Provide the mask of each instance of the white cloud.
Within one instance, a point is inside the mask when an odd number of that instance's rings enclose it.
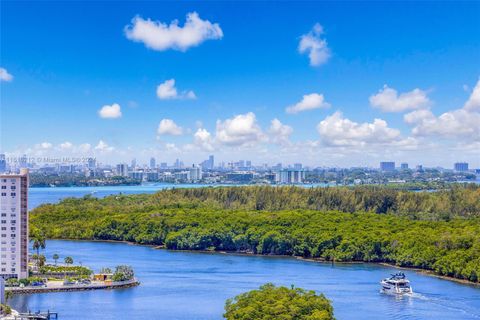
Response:
[[[9,82],[13,80],[13,76],[5,69],[6,68],[0,67],[0,81],[4,81]]]
[[[203,128],[198,128],[194,135],[194,144],[204,150],[209,151],[213,151],[214,149],[213,142],[214,142],[210,132]]]
[[[293,132],[293,128],[290,126],[281,123],[281,121],[275,118],[271,122],[270,128],[269,129],[270,139],[273,143],[286,146],[291,144],[290,139],[290,137]]]
[[[462,108],[446,112],[437,117],[429,110],[417,110],[404,115],[404,121],[413,126],[412,131],[414,136],[428,137],[427,136],[438,138],[442,137],[450,139],[455,139],[462,138],[461,144],[471,141],[480,141],[480,79],[476,85],[467,101]]]
[[[191,91],[184,91],[180,93],[179,94],[175,86],[175,79],[170,79],[157,86],[157,91],[156,89],[157,97],[162,100],[175,99],[196,99],[196,96],[194,92],[190,90]]]
[[[321,108],[326,108],[330,107],[330,104],[325,101],[323,94],[312,93],[312,94],[303,95],[303,97],[301,101],[293,105],[287,107],[286,110],[287,113],[295,114],[304,111],[316,109]]]
[[[157,131],[158,135],[180,135],[183,133],[183,129],[176,124],[173,120],[169,119],[162,119],[159,124]]]
[[[388,144],[400,139],[400,131],[395,129],[389,128],[387,122],[381,119],[374,119],[373,123],[357,123],[343,117],[342,113],[338,111],[327,117],[317,125],[317,130],[320,135],[321,139],[326,145],[335,146],[362,146],[370,144]]]
[[[480,112],[480,79],[479,79],[472,92],[468,100],[464,105],[464,109],[468,111],[473,111]]]
[[[300,53],[308,53],[309,58],[311,66],[319,66],[327,62],[331,55],[331,53],[326,40],[321,38],[321,36],[324,32],[323,31],[323,27],[318,23],[316,23],[313,28],[310,32],[301,36],[301,38],[298,49]]]
[[[480,140],[480,113],[470,112],[463,109],[459,109],[447,112],[446,112],[437,117],[430,111],[415,111],[405,115],[404,118],[405,122],[414,126],[412,130],[413,135],[418,136],[441,136],[449,138],[463,137],[475,140]]]
[[[71,142],[66,141],[64,142],[59,145],[60,149],[65,150],[67,150],[72,149],[73,145]]]
[[[174,20],[169,24],[158,21],[153,21],[149,19],[145,20],[141,17],[137,16],[132,19],[132,24],[125,27],[125,33],[127,38],[136,42],[143,42],[145,46],[154,50],[161,51],[171,49],[185,52],[191,47],[197,46],[207,40],[221,39],[223,36],[223,32],[218,23],[212,23],[207,20],[202,20],[196,12],[192,12],[187,14],[185,23],[183,27],[179,26],[178,20]]]
[[[216,127],[216,140],[221,144],[233,146],[250,146],[265,139],[265,136],[257,123],[255,114],[251,112],[239,115],[224,121],[217,120]]]
[[[110,152],[114,150],[114,147],[110,146],[105,142],[102,140],[100,140],[97,145],[94,149],[101,152]]]
[[[35,146],[36,149],[41,149],[45,150],[52,149],[53,145],[52,143],[48,142],[41,142],[43,143],[37,144]]]
[[[428,107],[431,103],[428,97],[426,92],[417,88],[409,92],[401,93],[400,96],[395,89],[391,88],[386,85],[376,94],[369,97],[370,105],[381,110],[385,112],[400,112]]]
[[[119,104],[115,103],[111,105],[104,105],[98,112],[99,116],[102,118],[111,119],[120,118],[122,115],[121,108]]]

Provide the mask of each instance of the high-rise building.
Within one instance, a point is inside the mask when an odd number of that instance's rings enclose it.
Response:
[[[190,176],[190,180],[193,181],[197,181],[201,180],[203,176],[201,168],[199,166],[195,166],[195,164],[193,167],[189,169]]]
[[[91,157],[87,160],[88,169],[93,170],[96,168],[96,159]]]
[[[5,154],[0,154],[0,173],[2,173],[6,172],[6,161]]]
[[[150,167],[151,169],[155,169],[156,167],[156,161],[154,157],[153,156],[150,160]]]
[[[0,175],[0,240],[0,277],[5,279],[12,278],[22,279],[28,277],[28,169],[21,169],[19,174],[4,174]]]
[[[385,171],[394,171],[395,169],[395,162],[380,162],[380,170]]]
[[[293,167],[295,170],[299,170],[302,169],[302,164],[300,163],[295,163],[293,166]]]
[[[302,184],[305,178],[305,171],[300,169],[301,170],[289,169],[283,169],[277,173],[276,181],[279,183],[286,184]]]
[[[454,164],[454,170],[460,172],[464,172],[469,170],[469,164],[465,162],[459,162]]]
[[[401,169],[403,170],[407,170],[409,168],[408,163],[401,163]]]
[[[251,168],[252,166],[252,162],[249,160],[246,161],[246,166],[247,168]]]
[[[117,164],[116,168],[116,172],[118,176],[128,177],[128,165],[126,164]]]
[[[131,166],[132,170],[136,170],[135,169],[137,165],[136,158],[133,158],[131,162]]]

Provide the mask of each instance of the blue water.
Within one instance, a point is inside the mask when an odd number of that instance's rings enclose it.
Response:
[[[71,241],[47,241],[47,258],[57,253],[62,257],[69,255],[78,263],[89,266],[96,270],[106,266],[111,267],[125,263],[132,265],[141,283],[139,287],[126,289],[42,294],[17,296],[10,302],[18,310],[54,310],[60,313],[60,320],[101,319],[221,319],[225,300],[247,290],[254,289],[267,282],[288,286],[293,285],[322,292],[332,301],[337,319],[480,319],[480,289],[420,274],[413,271],[406,272],[415,292],[414,296],[399,298],[379,293],[379,279],[399,270],[374,264],[332,265],[285,258],[185,252],[176,252],[118,243]]]
[[[32,209],[44,203],[56,203],[65,198],[70,197],[82,197],[86,195],[90,195],[101,198],[107,196],[117,194],[130,194],[153,193],[165,189],[195,187],[213,187],[213,185],[191,184],[178,184],[157,183],[153,184],[147,184],[131,186],[109,186],[87,187],[65,187],[43,188],[29,188],[29,209]]]
[[[302,261],[291,258],[284,258],[186,252],[175,252],[117,243],[48,240],[45,255],[50,258],[55,252],[62,257],[72,256],[77,263],[89,266],[98,271],[103,267],[114,267],[119,264],[131,264],[142,284],[135,288],[116,290],[57,293],[15,296],[10,303],[20,311],[49,309],[59,312],[61,320],[92,319],[104,320],[111,319],[221,319],[225,300],[242,292],[256,288],[267,282],[288,286],[293,285],[324,293],[333,302],[336,319],[480,319],[480,288],[461,284],[425,275],[412,271],[406,272],[415,292],[414,296],[399,298],[379,293],[379,280],[398,270],[393,268],[372,264],[332,265]],[[35,207],[43,203],[51,203],[67,197],[81,197],[87,194],[103,197],[112,194],[153,193],[164,188],[189,186],[198,187],[202,185],[185,185],[155,184],[138,186],[53,188],[31,188],[29,194],[30,208]]]

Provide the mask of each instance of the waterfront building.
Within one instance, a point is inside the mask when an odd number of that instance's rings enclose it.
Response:
[[[283,169],[283,170],[278,171],[276,180],[278,183],[285,184],[302,184],[305,179],[305,171],[301,169],[300,170],[292,169]]]
[[[96,159],[91,157],[89,159],[88,157],[87,163],[88,169],[93,170],[96,168]]]
[[[189,169],[190,179],[192,181],[197,181],[201,180],[203,176],[202,171],[202,170],[199,166],[195,166],[195,164],[193,167]]]
[[[383,171],[394,171],[395,169],[395,162],[380,162],[380,170]]]
[[[409,169],[408,163],[401,163],[401,168],[402,170],[406,170]]]
[[[469,170],[469,164],[465,162],[458,162],[454,164],[454,171],[461,172],[465,172]]]
[[[22,279],[28,277],[28,169],[21,169],[20,174],[4,174],[0,175],[0,248],[0,277],[5,279],[12,278]]]

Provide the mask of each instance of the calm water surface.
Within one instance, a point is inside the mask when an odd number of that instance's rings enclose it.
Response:
[[[76,263],[81,263],[98,271],[103,267],[114,267],[119,264],[131,264],[142,284],[138,287],[127,289],[27,295],[16,296],[11,301],[14,308],[21,311],[50,309],[59,312],[61,320],[92,319],[104,320],[115,319],[221,319],[225,300],[242,292],[253,289],[267,282],[272,282],[278,285],[294,285],[324,293],[334,304],[336,319],[480,319],[480,288],[461,284],[424,275],[411,271],[407,272],[415,292],[414,296],[399,298],[379,293],[379,280],[399,270],[372,264],[332,265],[301,261],[291,258],[257,257],[236,255],[177,252],[117,243],[49,240],[47,244],[46,256],[50,257],[57,252],[61,257],[72,256]],[[152,193],[173,185],[152,185],[120,187],[58,188],[31,188],[30,193],[30,207],[35,207],[43,203],[56,202],[65,197],[79,197],[90,194],[100,197],[116,194]],[[197,187],[202,185],[180,185]]]
[[[21,310],[54,310],[60,313],[60,319],[189,319],[221,319],[225,300],[240,293],[257,287],[266,282],[289,286],[294,285],[322,292],[333,302],[337,319],[480,319],[480,289],[432,277],[422,275],[412,271],[406,273],[412,282],[415,293],[413,297],[398,298],[379,293],[379,280],[397,269],[370,264],[334,265],[300,261],[292,258],[258,257],[235,255],[182,252],[176,252],[118,243],[66,241],[51,241],[47,243],[46,255],[50,258],[54,252],[62,256],[71,255],[77,263],[90,266],[96,271],[105,266],[113,267],[118,264],[125,263],[132,265],[141,283],[140,287],[118,290],[105,290],[16,296],[12,301],[14,308]]]

